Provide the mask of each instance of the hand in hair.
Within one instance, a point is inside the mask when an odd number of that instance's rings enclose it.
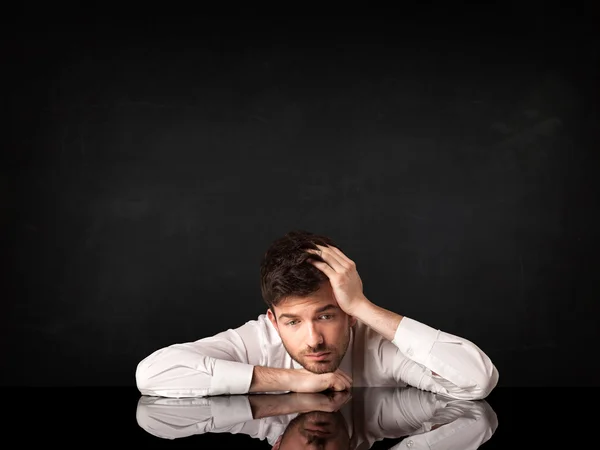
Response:
[[[345,312],[350,315],[354,315],[355,310],[368,301],[363,292],[363,286],[362,281],[357,271],[356,264],[340,250],[333,246],[325,246],[317,245],[319,250],[307,249],[306,251],[320,256],[324,261],[309,259],[309,262],[319,269],[329,278],[332,289],[339,306]]]

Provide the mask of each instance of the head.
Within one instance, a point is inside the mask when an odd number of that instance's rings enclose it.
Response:
[[[273,450],[300,449],[312,448],[319,449],[348,449],[350,445],[350,439],[348,429],[342,414],[338,411],[332,412],[313,411],[306,413],[300,414],[292,420],[273,446]]]
[[[317,249],[316,245],[333,245],[339,248],[330,238],[304,231],[292,231],[272,243],[265,253],[261,266],[261,289],[263,298],[268,307],[267,316],[278,332],[287,351],[293,359],[306,369],[314,373],[332,372],[337,369],[346,352],[350,337],[350,329],[356,321],[353,317],[347,315],[338,305],[326,275],[306,260],[311,259],[321,260],[317,255],[306,252],[306,249]],[[319,353],[326,353],[320,357],[312,356]]]

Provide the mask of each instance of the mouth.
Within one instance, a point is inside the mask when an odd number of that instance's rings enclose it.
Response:
[[[307,353],[306,357],[312,360],[320,360],[327,359],[327,358],[330,354],[330,352],[320,352],[322,353],[308,354]]]
[[[319,436],[326,436],[332,434],[331,428],[333,424],[328,420],[322,420],[318,418],[310,419],[304,428],[306,431]]]
[[[331,435],[332,434],[329,430],[310,428],[305,428],[306,432],[318,437],[326,437]]]

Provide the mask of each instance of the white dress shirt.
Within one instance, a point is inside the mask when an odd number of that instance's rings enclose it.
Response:
[[[450,449],[475,450],[492,437],[498,425],[497,415],[485,400],[472,401],[452,399],[412,387],[399,388],[353,388],[351,400],[339,409],[348,430],[351,449],[368,449],[378,440],[405,438],[392,449],[418,449],[439,450]],[[154,436],[165,439],[174,439],[209,433],[223,433],[242,434],[274,444],[298,413],[254,419],[248,395],[210,397],[178,399],[142,396],[137,405],[136,418],[140,427]]]
[[[339,367],[353,378],[353,386],[362,387],[410,386],[459,399],[471,400],[485,398],[498,383],[498,371],[488,356],[473,343],[465,339],[433,328],[408,317],[403,317],[391,342],[358,320],[352,328],[348,349]],[[277,331],[266,315],[262,314],[255,320],[249,321],[239,327],[191,342],[174,344],[155,351],[138,363],[135,376],[138,390],[144,395],[167,397],[198,397],[249,393],[255,365],[276,368],[298,369],[302,366],[292,359],[285,349]]]

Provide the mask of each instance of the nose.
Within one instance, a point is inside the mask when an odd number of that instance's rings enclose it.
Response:
[[[323,338],[322,333],[318,329],[313,323],[308,323],[307,341],[307,345],[312,348],[316,348],[320,346],[323,342]]]

